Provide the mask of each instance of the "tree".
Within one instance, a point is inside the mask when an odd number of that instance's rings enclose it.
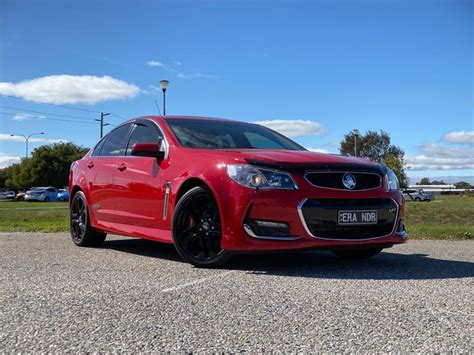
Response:
[[[357,136],[357,156],[364,157],[376,162],[382,162],[391,155],[399,159],[403,159],[404,155],[404,151],[400,148],[390,143],[390,135],[386,132],[382,131],[378,132],[369,130],[366,134]],[[340,142],[340,153],[343,155],[354,155],[354,148],[355,138],[352,132],[345,135],[343,141]]]
[[[439,180],[433,180],[431,183],[431,185],[446,185],[446,182],[442,181],[444,180],[437,181]]]
[[[389,155],[384,161],[385,164],[394,172],[398,179],[401,188],[407,188],[408,186],[408,179],[404,170],[403,165],[403,160],[400,159],[392,155]]]
[[[12,174],[11,172],[13,166],[11,166],[4,168],[0,169],[0,189],[4,189],[7,187],[6,182]]]
[[[455,188],[458,189],[471,189],[472,187],[473,186],[469,183],[464,181],[460,181],[455,184]]]
[[[60,187],[67,186],[70,166],[72,162],[81,158],[89,150],[71,143],[59,143],[51,145],[44,145],[37,148],[31,153],[31,158],[23,159],[21,163],[9,167],[8,177],[5,183],[8,187],[19,190],[35,186],[53,186]]]
[[[429,178],[425,177],[421,179],[419,183],[416,184],[418,185],[430,185],[431,183]]]
[[[363,157],[375,162],[384,163],[393,170],[399,180],[401,187],[408,187],[408,180],[404,170],[404,151],[399,147],[392,144],[391,143],[390,135],[386,132],[382,131],[378,132],[369,130],[365,135],[357,135],[357,155]],[[340,143],[340,153],[343,155],[353,155],[354,152],[355,137],[352,132],[345,135],[343,140]]]

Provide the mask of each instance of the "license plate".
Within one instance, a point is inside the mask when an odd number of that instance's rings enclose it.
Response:
[[[377,211],[373,210],[359,210],[343,211],[339,210],[338,213],[338,224],[343,225],[354,225],[377,224]]]

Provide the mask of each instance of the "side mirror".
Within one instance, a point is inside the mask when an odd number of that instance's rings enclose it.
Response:
[[[131,156],[149,157],[153,157],[159,160],[165,159],[164,158],[164,153],[160,148],[161,144],[157,143],[137,143],[132,146]]]

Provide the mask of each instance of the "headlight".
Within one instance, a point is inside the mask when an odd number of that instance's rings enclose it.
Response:
[[[254,189],[297,189],[297,186],[290,174],[284,172],[256,167],[250,165],[240,164],[229,164],[227,167],[227,173],[230,178],[239,184],[246,187]]]
[[[399,190],[399,183],[398,179],[395,174],[391,169],[387,169],[386,177],[387,181],[387,187],[388,191]]]

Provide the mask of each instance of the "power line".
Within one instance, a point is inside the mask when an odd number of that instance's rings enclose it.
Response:
[[[88,124],[95,124],[93,125],[97,124],[93,122],[88,122],[76,120],[71,120],[55,118],[47,117],[38,117],[38,116],[34,118],[36,118],[45,120],[49,120],[67,122],[77,123]],[[14,116],[19,114],[15,113],[0,112],[0,114],[6,115],[10,115]]]
[[[113,113],[111,113],[111,115],[116,117],[120,119],[126,120],[127,119],[123,117],[115,114]]]
[[[48,115],[63,117],[70,118],[86,120],[93,121],[94,119],[83,117],[74,116],[68,115],[58,114],[45,112],[33,110],[26,109],[14,107],[0,105],[1,108],[3,108],[15,110],[28,112],[41,114]]]
[[[75,107],[68,106],[50,103],[42,102],[33,100],[25,99],[14,96],[2,94],[0,94],[0,96],[11,98],[24,101],[31,102],[38,104],[42,104],[54,106],[69,109],[88,112],[99,114],[100,114],[100,111],[98,111],[87,109]]]

